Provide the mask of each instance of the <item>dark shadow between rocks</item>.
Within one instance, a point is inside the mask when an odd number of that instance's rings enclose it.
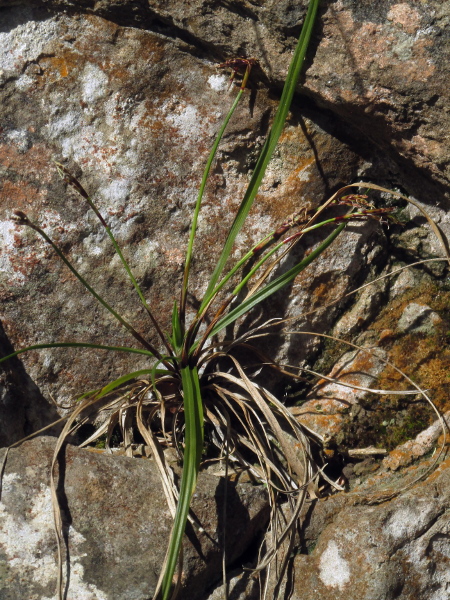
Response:
[[[65,489],[66,467],[66,461],[65,456],[67,444],[65,442],[58,455],[58,483],[56,488],[56,492],[58,500],[62,523],[62,536],[64,543],[62,555],[66,568],[65,586],[63,593],[63,600],[67,600],[69,589],[71,573],[71,566],[69,544],[69,533],[72,522],[72,518]]]
[[[0,365],[0,447],[9,446],[51,424],[60,419],[56,409],[44,397],[37,386],[27,373],[22,362],[16,357],[5,362]],[[0,356],[4,357],[15,352],[0,322]],[[58,424],[45,431],[46,435],[58,435],[62,428],[62,424]]]

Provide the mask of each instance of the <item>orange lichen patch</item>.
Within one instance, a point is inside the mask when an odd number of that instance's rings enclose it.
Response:
[[[309,208],[309,204],[303,199],[305,184],[307,181],[301,179],[300,174],[302,170],[306,169],[315,162],[313,158],[304,161],[294,170],[289,173],[284,179],[283,183],[277,190],[270,193],[259,194],[255,203],[260,209],[263,214],[270,214],[273,218],[274,225],[278,226],[289,220],[289,216],[294,216]]]
[[[295,169],[290,173],[288,175],[284,181],[283,188],[285,192],[293,195],[300,196],[302,190],[304,185],[303,181],[307,181],[310,179],[310,175],[308,173],[308,169],[311,165],[315,165],[315,157],[310,157],[312,158],[307,158],[301,161]]]
[[[337,435],[341,432],[345,416],[346,407],[340,402],[333,400],[321,400],[320,402],[312,401],[307,403],[300,407],[293,407],[289,409],[293,415],[298,421],[321,435],[326,435],[332,437]]]
[[[60,48],[61,54],[40,59],[39,64],[43,71],[43,78],[46,83],[56,81],[62,78],[65,78],[72,74],[73,70],[80,67],[80,57],[74,53],[66,50],[66,49],[62,47]]]
[[[288,221],[290,216],[298,213],[302,208],[298,203],[297,199],[276,192],[272,193],[261,193],[256,196],[255,204],[263,215],[270,215],[272,218],[272,223],[274,228],[278,227]]]
[[[19,256],[14,256],[11,260],[11,266],[14,272],[23,276],[28,279],[30,278],[35,270],[42,262],[43,258],[48,258],[50,255],[49,251],[43,257],[41,253],[37,253],[32,251],[26,254],[22,254]]]
[[[0,195],[2,206],[15,207],[23,207],[32,203],[36,196],[40,195],[38,189],[24,181],[16,184],[10,181],[5,181],[0,189]]]
[[[450,406],[450,380],[449,376],[450,370],[450,348],[442,343],[442,338],[437,335],[420,339],[418,335],[411,334],[394,341],[389,353],[391,361],[401,370],[423,388],[427,390],[432,399],[440,410],[448,410]],[[411,389],[411,385],[404,379],[402,375],[390,367],[387,367],[380,377],[380,387],[385,388]]]
[[[450,457],[445,459],[427,479],[423,484],[423,485],[427,485],[431,483],[437,479],[445,472],[450,469]]]
[[[383,342],[383,346],[389,348],[389,360],[409,376],[419,385],[428,391],[429,395],[441,411],[450,410],[450,344],[448,338],[448,333],[450,326],[448,315],[450,304],[450,292],[440,289],[434,285],[425,284],[415,289],[408,290],[399,298],[393,301],[380,317],[372,324],[372,329],[377,331]],[[397,328],[398,322],[405,309],[412,301],[428,306],[440,315],[441,321],[430,334],[420,333],[413,333],[399,334]],[[387,367],[380,376],[380,387],[387,388],[411,389],[411,385],[396,371],[392,367]]]
[[[23,210],[28,213],[35,202],[41,203],[47,199],[47,189],[39,189],[25,181],[21,181],[17,183],[9,181],[4,181],[2,186],[0,182],[0,201],[4,211],[19,209]]]
[[[384,329],[380,332],[379,339],[379,345],[383,345],[393,340],[393,339],[395,335],[395,331],[391,329]]]
[[[346,291],[348,282],[347,276],[343,275],[330,282],[318,283],[312,291],[310,303],[312,309],[318,308],[336,300],[338,298]],[[309,277],[303,273],[302,273],[295,279],[295,284],[301,283],[302,277]]]
[[[391,470],[395,470],[401,467],[409,465],[414,461],[433,451],[436,447],[441,447],[444,441],[443,434],[439,435],[442,430],[441,424],[436,420],[432,425],[418,434],[414,439],[410,439],[393,450],[383,461],[383,465]],[[449,411],[444,415],[444,419],[448,421]]]
[[[383,460],[383,465],[387,468],[394,471],[402,467],[408,466],[413,462],[414,458],[411,454],[408,448],[399,447],[391,452],[388,457]]]
[[[404,294],[390,302],[388,310],[384,310],[374,323],[372,329],[379,331],[386,329],[396,330],[398,322],[404,310],[411,302],[416,301],[423,305],[428,305],[435,310],[440,310],[434,306],[434,302],[439,296],[437,287],[426,284],[418,287],[407,290]]]
[[[74,45],[81,54],[92,55],[93,49],[101,48],[103,44],[109,44],[113,43],[121,28],[113,22],[94,15],[85,14],[81,18],[84,27],[83,36],[78,36],[74,43]]]
[[[156,38],[153,34],[149,34],[145,36],[141,35],[139,39],[140,44],[140,48],[139,52],[141,57],[145,60],[151,61],[152,64],[156,64],[160,63],[164,59],[167,49],[167,43],[163,40]]]
[[[121,54],[120,52],[118,57],[116,54],[113,60],[106,52],[103,56],[98,56],[95,61],[102,70],[109,76],[110,80],[129,85],[130,79],[130,68],[134,68],[133,61],[145,62],[151,65],[156,65],[163,62],[166,51],[167,45],[165,41],[156,38],[151,34],[144,36],[141,31],[139,39],[133,41],[137,41],[139,45],[134,54],[138,59],[130,59],[129,54]],[[117,37],[118,41],[123,37],[131,37],[124,34],[124,30],[119,30]],[[174,89],[169,90],[173,93]]]
[[[303,137],[303,133],[299,133],[298,128],[296,127],[287,126],[283,131],[280,136],[279,141],[280,146],[290,143],[297,143],[302,141],[300,137]],[[307,127],[308,134],[311,134],[311,130]]]

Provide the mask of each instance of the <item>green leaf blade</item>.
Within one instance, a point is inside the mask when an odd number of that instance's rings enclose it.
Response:
[[[176,512],[169,545],[167,563],[163,579],[161,591],[163,600],[169,600],[171,591],[172,581],[179,555],[188,515],[192,496],[196,486],[202,452],[204,431],[203,426],[203,405],[197,368],[184,367],[181,371],[182,384],[184,400],[185,426],[185,443],[183,467],[178,504]]]
[[[331,244],[347,225],[347,221],[340,225],[314,250],[304,259],[288,271],[267,284],[267,285],[245,300],[221,319],[211,331],[210,336],[213,336],[245,314],[255,306],[287,285]]]
[[[293,98],[311,36],[314,23],[318,11],[319,0],[311,0],[294,55],[290,65],[280,101],[272,126],[257,162],[247,189],[229,233],[221,254],[211,278],[204,298],[198,312],[199,315],[209,303],[215,292],[215,287],[229,257],[236,238],[243,225],[252,206],[269,163],[279,139]]]

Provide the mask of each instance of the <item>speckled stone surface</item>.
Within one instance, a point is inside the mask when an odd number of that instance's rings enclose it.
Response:
[[[341,494],[319,502],[316,506],[306,532],[312,543],[309,554],[297,556],[295,562],[296,581],[292,597],[296,600],[312,600],[319,596],[327,600],[411,600],[415,598],[446,599],[450,586],[450,523],[448,511],[450,488],[450,465],[448,457],[432,476],[404,493],[400,491],[430,463],[405,471],[402,475],[384,474],[374,476],[350,494]],[[390,500],[388,494],[395,490],[398,495]]]
[[[145,600],[152,596],[166,550],[172,521],[160,483],[156,468],[152,461],[117,456],[113,457],[67,446],[60,466],[62,475],[58,488],[63,508],[62,516],[69,545],[69,569],[68,600]],[[55,598],[56,580],[56,548],[49,481],[49,469],[55,443],[55,438],[44,437],[32,440],[10,451],[5,470],[0,508],[0,596],[5,600],[49,600]],[[235,561],[264,526],[268,516],[268,501],[265,491],[248,483],[228,485],[227,523],[223,523],[224,485],[219,477],[203,474],[199,479],[192,506],[193,512],[206,533],[194,533],[191,527],[184,544],[183,584],[188,598],[197,598],[221,576],[221,560],[220,542],[224,526],[227,531],[227,550],[229,563]]]
[[[234,94],[226,92],[228,75],[217,69],[215,61],[197,57],[193,45],[153,32],[119,25],[92,14],[54,14],[28,6],[2,10],[4,23],[0,56],[2,119],[0,154],[2,173],[0,220],[2,322],[15,348],[46,341],[84,341],[122,346],[133,344],[133,340],[86,291],[35,232],[19,227],[10,220],[12,210],[20,209],[42,225],[94,288],[143,334],[155,342],[155,334],[103,230],[83,200],[61,182],[52,161],[63,161],[88,189],[114,233],[164,330],[169,330],[172,305],[178,294],[191,214],[206,157]],[[356,177],[364,159],[332,135],[334,124],[325,114],[317,124],[293,111],[247,224],[237,239],[234,259],[296,213],[318,205],[335,189]],[[254,95],[248,91],[226,134],[206,192],[193,265],[190,302],[194,306],[204,290],[262,144],[276,102],[262,88]],[[256,319],[300,314],[345,291],[368,272],[367,264],[383,261],[382,230],[373,222],[354,224],[312,268],[302,273],[290,288],[270,300]],[[28,372],[45,394],[66,405],[75,394],[93,388],[125,372],[146,366],[146,361],[130,355],[97,351],[46,350],[22,356]],[[275,340],[269,351],[297,362],[306,356],[312,343]],[[339,311],[333,307],[309,317],[307,327],[329,328]],[[312,236],[285,261],[286,269],[320,238]]]

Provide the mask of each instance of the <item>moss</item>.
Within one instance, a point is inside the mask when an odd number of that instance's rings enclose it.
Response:
[[[430,424],[431,414],[429,406],[426,402],[417,402],[413,404],[397,397],[391,400],[386,397],[382,402],[378,396],[370,409],[368,400],[365,403],[366,409],[360,410],[353,420],[346,424],[341,437],[342,441],[340,445],[339,450],[344,452],[350,448],[365,446],[373,446],[391,451],[398,445],[414,437]]]
[[[100,438],[96,441],[95,448],[100,449],[105,449],[106,447],[106,434]]]
[[[450,344],[449,340],[450,324],[450,291],[447,284],[443,283],[426,281],[421,285],[407,291],[388,305],[377,320],[372,324],[372,328],[380,337],[382,331],[390,329],[395,332],[398,321],[407,305],[414,301],[427,305],[440,316],[441,320],[434,328],[434,332],[430,335],[420,333],[392,334],[385,345],[389,352],[389,358],[399,369],[403,371],[417,384],[428,391],[430,396],[437,406],[439,410],[444,412],[450,409],[450,383],[448,375],[450,371]],[[388,388],[411,389],[410,385],[401,375],[389,366],[380,376],[380,387]]]
[[[329,373],[343,354],[349,350],[349,348],[341,343],[334,340],[326,339],[324,340],[321,355],[314,365],[314,371],[321,373]]]

